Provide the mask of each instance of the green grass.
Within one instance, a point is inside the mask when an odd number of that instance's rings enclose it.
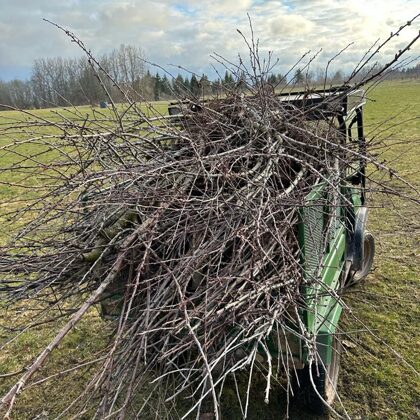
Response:
[[[340,391],[344,404],[352,418],[373,419],[409,419],[420,418],[418,399],[420,388],[418,372],[420,367],[418,329],[420,322],[418,283],[420,276],[419,205],[406,200],[376,195],[370,203],[378,207],[370,209],[369,229],[375,234],[377,249],[374,271],[347,299],[354,313],[345,320],[344,329],[349,331],[361,328],[361,323],[354,319],[357,318],[377,335],[377,340],[369,332],[359,332],[349,335],[360,344],[356,348],[348,349],[342,357],[342,369],[340,377]],[[367,127],[375,132],[388,119],[388,127],[382,135],[386,137],[385,143],[393,146],[384,152],[383,159],[408,181],[420,188],[419,160],[420,156],[420,83],[383,83],[368,96],[376,102],[368,102],[365,112]],[[417,195],[411,191],[410,196]]]
[[[342,356],[339,391],[342,402],[351,418],[368,419],[414,419],[420,416],[418,403],[419,379],[413,368],[420,369],[418,329],[420,318],[418,306],[418,284],[420,263],[419,206],[407,200],[376,195],[370,201],[375,207],[370,210],[369,228],[375,235],[377,246],[375,270],[366,280],[347,295],[346,300],[353,312],[343,317],[342,329],[349,332],[347,339],[356,341],[357,347],[346,348]],[[387,146],[381,149],[383,159],[407,180],[420,187],[418,163],[420,158],[420,83],[409,82],[386,82],[370,92],[365,111],[366,134],[370,140],[381,130]],[[68,404],[87,382],[91,374],[88,369],[50,380],[39,386],[30,388],[21,395],[16,404],[15,419],[31,419],[44,412],[44,418],[51,418]],[[104,344],[111,333],[109,325],[101,320],[94,309],[65,340],[39,373],[35,379],[53,374],[93,356]],[[36,328],[21,335],[11,344],[0,351],[0,374],[21,369],[28,364],[47,343],[59,328],[57,324]],[[265,420],[279,418],[285,413],[285,395],[279,387],[274,389],[269,406],[263,403],[263,383],[256,383],[250,413],[250,419]],[[27,316],[23,307],[20,316],[6,312],[0,325],[12,327],[24,322]],[[227,392],[225,399],[227,406],[224,419],[240,419],[239,413],[230,402],[236,397]],[[18,119],[22,116],[14,112],[0,113],[0,124]],[[0,394],[4,393],[16,378],[0,379]],[[12,190],[0,186],[0,200],[12,194]],[[292,411],[291,418],[310,418],[307,413]],[[34,112],[39,116],[52,117],[53,109]],[[90,114],[93,110],[81,106],[80,112]],[[0,329],[1,338],[14,334]],[[156,106],[161,113],[167,104],[161,103]],[[382,179],[381,173],[374,173],[376,179]],[[340,404],[336,404],[336,410],[343,412]],[[2,166],[11,163],[2,160]],[[0,145],[8,140],[3,138]]]

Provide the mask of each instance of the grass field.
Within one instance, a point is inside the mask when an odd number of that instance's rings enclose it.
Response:
[[[377,196],[371,201],[377,208],[371,209],[369,228],[375,235],[377,245],[376,268],[363,284],[347,299],[353,309],[353,315],[361,320],[379,339],[366,332],[358,332],[351,335],[358,343],[357,347],[346,352],[343,357],[340,389],[344,404],[353,418],[404,419],[420,418],[418,397],[420,386],[418,371],[420,367],[419,346],[419,335],[420,315],[419,306],[420,242],[419,205],[405,200]],[[394,83],[381,85],[370,94],[371,99],[366,108],[366,119],[368,131],[378,131],[377,126],[387,119],[390,127],[380,135],[390,138],[385,143],[400,142],[385,152],[383,158],[407,180],[420,188],[420,83]],[[350,331],[362,326],[350,316],[345,321],[345,330]]]
[[[378,195],[372,196],[369,228],[375,235],[377,246],[375,270],[366,280],[347,295],[346,299],[353,312],[343,317],[343,330],[349,332],[346,341],[356,344],[347,346],[342,357],[339,392],[344,407],[352,419],[411,419],[420,418],[419,404],[420,386],[418,371],[420,367],[418,327],[420,323],[418,285],[420,270],[420,244],[419,205],[406,200]],[[382,84],[370,92],[365,111],[366,134],[369,139],[378,134],[385,139],[384,144],[392,147],[381,149],[383,159],[408,181],[420,188],[420,82],[391,82]],[[65,375],[55,376],[39,385],[30,387],[19,397],[14,414],[14,419],[49,419],[62,410],[79,393],[89,377],[89,369],[82,372],[73,371]],[[88,317],[65,340],[33,381],[55,374],[79,362],[89,359],[106,343],[110,333],[110,326],[101,320],[95,310],[91,310]],[[32,329],[21,334],[9,344],[0,347],[0,394],[4,393],[16,378],[1,378],[2,374],[21,370],[47,344],[59,327],[58,323]],[[284,415],[285,396],[280,387],[273,389],[273,396],[268,406],[263,403],[263,397],[257,383],[249,418],[262,420],[279,419]],[[28,316],[22,306],[18,315],[3,310],[0,331],[1,343],[17,335],[11,330],[24,321]],[[21,118],[17,112],[0,112],[0,124]],[[0,201],[16,193],[6,185],[0,185]],[[238,411],[231,405],[224,414],[226,419],[241,419]],[[307,413],[291,411],[291,418],[310,419]],[[51,116],[51,110],[35,111],[40,116]],[[161,103],[157,107],[161,112],[167,104]],[[92,112],[87,108],[80,108],[81,112]],[[336,409],[343,414],[343,409],[337,404]],[[0,139],[0,146],[8,140]],[[1,166],[11,164],[3,160]]]

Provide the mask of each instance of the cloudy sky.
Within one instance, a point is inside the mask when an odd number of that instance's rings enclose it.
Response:
[[[209,57],[214,51],[229,59],[236,59],[238,53],[245,53],[245,45],[236,28],[249,35],[247,12],[251,16],[256,36],[260,39],[261,49],[265,51],[272,50],[280,60],[279,72],[283,72],[309,50],[313,53],[323,48],[316,65],[324,66],[327,60],[348,44],[354,42],[353,46],[336,60],[336,66],[348,70],[362,55],[371,44],[379,38],[384,39],[394,30],[420,11],[418,0],[225,0],[133,0],[129,1],[109,0],[0,0],[0,79],[29,78],[32,63],[35,58],[56,56],[73,57],[81,55],[76,46],[61,32],[41,19],[47,18],[73,31],[96,55],[109,51],[123,43],[142,47],[148,59],[165,67],[169,64],[182,65],[198,73],[205,72],[212,73],[210,65],[216,63]],[[379,59],[385,62],[420,29],[420,19],[385,50]],[[420,55],[420,44],[409,53],[414,56]],[[176,68],[166,67],[173,73],[177,73]]]

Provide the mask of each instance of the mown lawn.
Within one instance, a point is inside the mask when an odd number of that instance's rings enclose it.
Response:
[[[371,199],[369,227],[376,237],[377,254],[374,272],[360,285],[347,294],[346,299],[353,311],[343,318],[342,329],[348,333],[346,340],[357,345],[345,347],[342,357],[339,391],[342,403],[351,418],[366,419],[414,419],[420,417],[418,396],[420,392],[418,371],[420,367],[418,329],[420,322],[418,287],[420,264],[420,246],[419,205],[409,200],[375,194]],[[371,91],[365,111],[366,134],[370,141],[377,135],[386,140],[378,151],[386,164],[393,167],[403,177],[420,188],[420,82],[386,82]],[[41,385],[27,389],[19,398],[14,415],[14,419],[52,418],[69,404],[87,382],[91,371],[86,370],[52,378]],[[34,380],[57,373],[78,362],[94,359],[97,351],[106,344],[112,328],[100,319],[94,308],[86,318],[66,339]],[[0,348],[0,375],[23,369],[48,342],[59,328],[57,324],[47,324],[23,333],[12,342]],[[264,403],[257,383],[250,412],[252,419],[265,420],[283,418],[285,398],[277,388],[268,407]],[[19,315],[3,310],[0,329],[1,343],[15,335],[10,329],[26,321],[25,307],[21,307]],[[0,116],[0,124],[21,118],[16,112],[2,112]],[[0,394],[4,393],[16,378],[4,378],[0,377]],[[6,185],[0,185],[0,202],[15,192]],[[232,407],[227,407],[224,419],[240,419],[239,412]],[[291,418],[310,419],[309,414],[291,410]],[[36,111],[37,115],[51,117],[53,110]],[[375,172],[374,178],[386,182],[388,177]],[[90,114],[90,108],[81,107],[79,112]],[[156,106],[162,113],[167,104],[161,103]],[[7,165],[4,155],[0,154],[1,166]],[[336,406],[337,411],[345,413],[339,402]],[[414,191],[400,190],[415,197]],[[0,146],[8,140],[0,139]]]
[[[420,368],[419,345],[420,312],[419,308],[420,250],[420,206],[406,199],[378,195],[374,195],[370,203],[375,207],[370,210],[369,228],[375,235],[377,247],[375,269],[365,282],[348,295],[347,300],[353,309],[353,314],[345,320],[344,329],[348,331],[364,329],[370,329],[371,333],[363,331],[353,333],[349,336],[358,343],[358,347],[347,349],[342,358],[340,391],[345,407],[352,418],[369,419],[414,419],[420,417],[419,402],[420,381],[418,372]],[[392,147],[383,150],[383,161],[395,169],[404,178],[420,190],[420,82],[382,83],[369,94],[370,100],[366,107],[367,135],[371,138],[377,133],[385,129],[380,135],[385,138],[385,144]],[[406,188],[401,191],[419,199],[419,194]],[[376,179],[382,178],[376,173]]]

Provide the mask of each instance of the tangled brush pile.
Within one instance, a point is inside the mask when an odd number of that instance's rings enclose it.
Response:
[[[82,120],[78,111],[56,120],[28,120],[21,123],[24,130],[44,132],[27,140],[33,147],[30,152],[22,152],[26,139],[3,147],[15,156],[15,162],[4,172],[31,179],[31,189],[7,216],[15,231],[10,242],[1,249],[1,292],[7,302],[28,299],[46,304],[52,314],[62,304],[71,319],[1,402],[10,411],[16,396],[54,348],[92,306],[99,305],[105,318],[114,318],[116,331],[88,387],[98,398],[97,418],[133,416],[133,399],[149,373],[173,385],[167,399],[188,394],[194,398],[185,415],[202,411],[201,405],[210,401],[217,416],[219,411],[219,394],[227,378],[243,368],[252,369],[255,363],[266,375],[266,397],[268,401],[273,374],[278,367],[293,371],[294,360],[289,340],[292,335],[305,343],[310,363],[317,361],[316,335],[301,320],[302,311],[311,311],[307,296],[301,293],[309,287],[316,289],[323,266],[322,251],[313,258],[311,269],[303,263],[299,229],[309,193],[322,184],[326,192],[316,204],[323,209],[324,226],[323,237],[329,238],[339,222],[336,209],[353,205],[341,189],[361,160],[380,164],[356,143],[348,142],[336,119],[337,108],[351,88],[345,86],[320,104],[297,107],[266,89],[263,83],[249,87],[253,94],[245,94],[243,88],[233,89],[221,100],[178,102],[176,115],[151,114],[132,101],[125,107],[114,106],[112,112],[96,113]],[[330,294],[339,300],[336,291],[324,287],[321,294]],[[277,350],[277,360],[273,360],[273,344]],[[11,135],[18,126],[5,128]],[[81,306],[79,297],[87,297]]]
[[[118,389],[129,382],[140,365],[159,366],[165,370],[189,370],[184,386],[190,386],[197,380],[197,389],[220,382],[213,370],[223,362],[222,378],[230,370],[246,364],[249,358],[269,337],[272,331],[284,330],[286,323],[295,323],[300,335],[306,336],[295,319],[303,303],[299,290],[303,279],[298,238],[299,211],[312,188],[321,182],[339,180],[337,160],[345,161],[339,133],[332,123],[307,121],[303,111],[284,106],[276,95],[248,97],[236,94],[221,101],[209,102],[195,112],[181,104],[186,115],[145,120],[140,126],[100,135],[65,135],[59,154],[45,171],[45,176],[52,178],[47,195],[22,210],[33,218],[18,234],[3,261],[2,271],[26,276],[18,284],[13,278],[4,288],[14,297],[33,296],[53,301],[56,291],[65,296],[95,290],[106,281],[107,287],[95,299],[104,301],[102,308],[120,316],[115,349],[107,363],[125,368],[112,383]],[[249,348],[245,359],[229,363],[237,348]],[[109,381],[105,374],[100,380]]]

